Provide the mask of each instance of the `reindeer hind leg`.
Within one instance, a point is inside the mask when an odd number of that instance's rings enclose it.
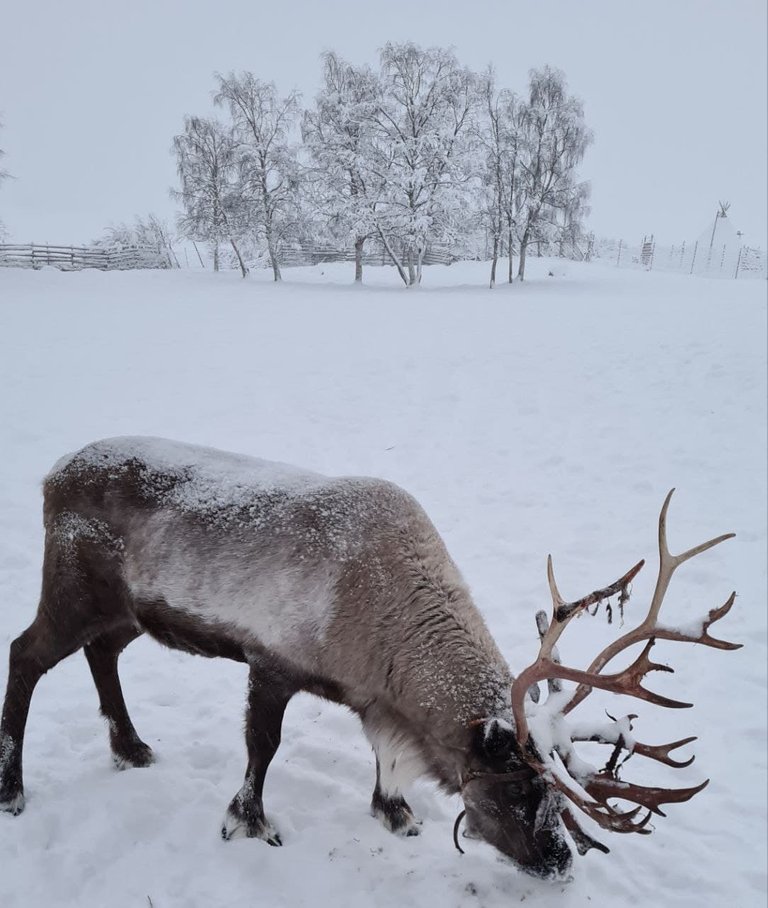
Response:
[[[298,688],[297,684],[288,676],[275,667],[252,663],[249,670],[248,699],[246,711],[246,739],[248,762],[244,783],[229,805],[221,830],[222,837],[226,840],[241,836],[259,838],[274,846],[280,846],[282,842],[279,834],[265,816],[262,798],[264,781],[268,767],[280,743],[283,716],[288,703]]]
[[[140,739],[129,716],[125,702],[118,672],[118,660],[122,650],[143,633],[134,625],[127,625],[101,635],[83,647],[98,694],[101,713],[108,723],[110,744],[115,764],[118,769],[149,766],[153,761],[152,749]]]
[[[121,580],[116,547],[109,538],[105,539],[102,526],[70,516],[49,528],[46,538],[41,601],[34,622],[11,644],[7,687],[0,725],[0,810],[19,815],[24,806],[22,763],[23,742],[32,694],[40,678],[59,662],[99,636],[133,622]]]
[[[33,624],[11,643],[7,689],[0,725],[0,810],[17,815],[24,809],[24,800],[22,769],[22,755],[24,734],[32,695],[35,687],[41,676],[68,654],[67,650],[51,631],[50,623],[43,613],[43,603]]]

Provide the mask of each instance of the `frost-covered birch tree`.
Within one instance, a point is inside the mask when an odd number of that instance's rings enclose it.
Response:
[[[521,176],[520,158],[522,127],[525,117],[525,107],[514,93],[506,89],[497,89],[493,72],[489,70],[480,82],[481,107],[477,118],[476,132],[479,155],[480,179],[483,190],[481,196],[481,217],[491,237],[491,261],[490,288],[495,286],[498,259],[506,242],[509,259],[508,280],[513,281],[513,257],[515,230],[524,197],[524,185]]]
[[[553,212],[552,224],[553,240],[557,250],[557,255],[561,257],[581,258],[586,255],[588,240],[585,228],[585,220],[590,211],[589,203],[591,188],[588,182],[578,182],[570,185],[561,193]]]
[[[386,176],[373,165],[373,121],[380,102],[380,82],[370,68],[353,66],[331,51],[323,55],[323,86],[316,98],[314,108],[304,112],[302,124],[302,138],[311,160],[310,179],[319,204],[335,234],[354,244],[356,282],[362,281],[363,271],[362,255],[365,242],[376,230],[377,207],[381,204]]]
[[[513,255],[519,254],[517,277],[523,281],[530,244],[564,253],[578,249],[589,196],[589,184],[578,181],[576,170],[593,138],[586,126],[581,101],[569,95],[563,74],[548,67],[531,71],[526,95],[497,87],[491,70],[481,78],[461,65],[451,50],[390,43],[381,50],[379,70],[351,64],[332,51],[323,55],[323,84],[312,108],[301,116],[301,147],[293,141],[300,110],[296,92],[281,97],[273,83],[261,81],[249,72],[218,75],[214,103],[227,109],[231,119],[228,129],[218,128],[226,144],[226,163],[208,187],[205,206],[200,199],[187,212],[187,223],[197,222],[198,233],[205,219],[218,264],[218,242],[230,238],[244,273],[245,269],[235,236],[255,255],[268,257],[275,280],[281,280],[280,258],[291,247],[307,261],[320,245],[354,248],[356,281],[362,280],[364,247],[373,237],[395,265],[406,287],[420,283],[425,255],[432,244],[447,242],[472,259],[491,255],[491,287],[496,283],[499,257],[508,254],[508,280],[514,280]],[[193,118],[198,125],[214,122]],[[187,187],[190,200],[197,190]]]
[[[589,191],[587,184],[577,182],[576,170],[593,138],[585,122],[582,102],[577,97],[567,95],[567,85],[563,73],[548,66],[538,70],[532,69],[529,76],[529,94],[523,122],[520,164],[522,169],[525,199],[517,229],[520,251],[517,279],[524,280],[527,249],[531,242],[546,236],[546,228],[553,223],[555,212],[573,205],[575,199],[580,199],[578,208],[583,208]]]
[[[376,149],[374,165],[387,184],[386,200],[377,219],[377,229],[404,280],[409,284],[420,283],[424,255],[430,240],[453,238],[471,176],[471,163],[467,153],[471,112],[477,101],[476,80],[472,73],[460,65],[452,52],[441,48],[423,49],[412,43],[389,44],[381,52],[381,101],[373,118]],[[405,264],[395,252],[393,238],[397,238],[404,252]]]
[[[265,241],[275,281],[280,281],[279,243],[295,225],[295,203],[299,169],[296,149],[291,143],[291,134],[299,113],[299,95],[293,91],[285,97],[279,97],[274,83],[261,81],[248,72],[231,73],[226,77],[217,74],[218,88],[214,97],[215,103],[227,107],[231,115],[237,147],[239,193],[250,227]]]
[[[236,187],[237,146],[232,132],[213,119],[186,116],[183,133],[174,137],[173,146],[177,160],[177,169],[182,189],[172,191],[172,195],[183,203],[184,213],[179,220],[179,226],[183,234],[191,239],[209,243],[213,249],[214,270],[219,271],[221,242],[229,241],[237,257],[244,278],[247,272],[236,239],[240,232],[240,215],[239,194]]]

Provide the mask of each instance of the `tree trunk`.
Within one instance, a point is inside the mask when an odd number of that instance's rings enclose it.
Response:
[[[521,240],[519,254],[519,265],[517,275],[517,279],[522,282],[524,279],[527,247],[529,242],[529,232],[526,230]]]
[[[279,282],[282,278],[278,259],[274,241],[272,217],[273,213],[269,205],[269,195],[265,184],[262,187],[262,197],[261,201],[262,205],[263,223],[269,258],[273,273],[274,282]]]
[[[270,262],[273,272],[273,277],[275,282],[281,281],[282,277],[273,239],[271,224],[268,224],[265,230]]]
[[[357,237],[354,244],[355,254],[355,283],[362,283],[363,275],[363,263],[362,259],[363,249],[366,237]]]
[[[416,284],[416,271],[414,266],[412,246],[411,248],[409,245],[407,255],[408,283],[409,287]]]
[[[248,272],[248,270],[244,262],[240,252],[233,238],[230,238],[230,242],[238,260],[242,275],[243,278],[245,278]]]
[[[489,285],[490,289],[494,289],[496,281],[496,274],[499,246],[499,236],[497,232],[494,232],[491,265],[490,285]]]
[[[425,246],[421,245],[418,250],[417,263],[417,282],[420,286],[422,280],[423,272],[423,262],[426,250]]]
[[[508,282],[512,284],[514,279],[513,264],[513,230],[511,224],[508,229],[508,253],[509,257],[508,268]]]
[[[218,241],[214,241],[213,246],[214,268],[214,272],[219,272],[219,245]]]
[[[393,263],[396,267],[401,278],[406,286],[408,286],[408,278],[402,264],[395,254],[384,233],[380,226],[377,225],[377,231],[381,239],[383,244]]]

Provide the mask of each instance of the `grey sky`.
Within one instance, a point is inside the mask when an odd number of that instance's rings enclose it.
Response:
[[[600,235],[637,240],[647,231],[668,242],[696,236],[712,219],[719,199],[730,199],[732,223],[754,244],[766,245],[766,81],[766,0],[609,0],[505,0],[393,0],[369,5],[356,0],[285,0],[268,4],[254,0],[136,0],[119,4],[110,0],[39,0],[34,5],[5,3],[0,24],[0,115],[5,124],[0,141],[7,154],[4,164],[16,178],[0,187],[0,215],[16,240],[69,243],[94,239],[106,225],[152,211],[171,218],[175,209],[167,194],[176,177],[170,146],[185,113],[209,113],[214,70],[247,69],[285,89],[299,88],[308,102],[318,88],[321,51],[332,48],[354,62],[375,61],[377,48],[388,40],[454,46],[461,61],[478,70],[493,62],[501,84],[522,92],[529,67],[550,64],[565,70],[572,91],[582,98],[596,140],[581,169],[593,185],[591,227]]]

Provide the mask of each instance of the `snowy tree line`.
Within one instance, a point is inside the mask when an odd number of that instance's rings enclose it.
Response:
[[[534,243],[539,251],[567,254],[581,243],[590,187],[579,179],[577,169],[592,139],[580,100],[569,94],[564,74],[549,67],[532,70],[523,95],[498,86],[492,69],[478,75],[461,64],[451,50],[390,43],[381,50],[378,68],[351,64],[332,51],[323,55],[322,87],[311,106],[303,110],[297,92],[281,95],[275,85],[246,72],[217,75],[213,102],[222,110],[223,118],[188,116],[173,143],[180,185],[173,193],[183,207],[178,226],[185,237],[210,245],[216,269],[226,248],[246,276],[249,261],[268,262],[276,281],[281,279],[281,258],[287,250],[322,246],[354,250],[356,281],[362,280],[364,252],[373,245],[387,254],[406,286],[420,283],[426,250],[439,243],[452,249],[459,258],[491,258],[490,286],[495,284],[498,259],[508,257],[507,280],[524,279],[526,255]]]

